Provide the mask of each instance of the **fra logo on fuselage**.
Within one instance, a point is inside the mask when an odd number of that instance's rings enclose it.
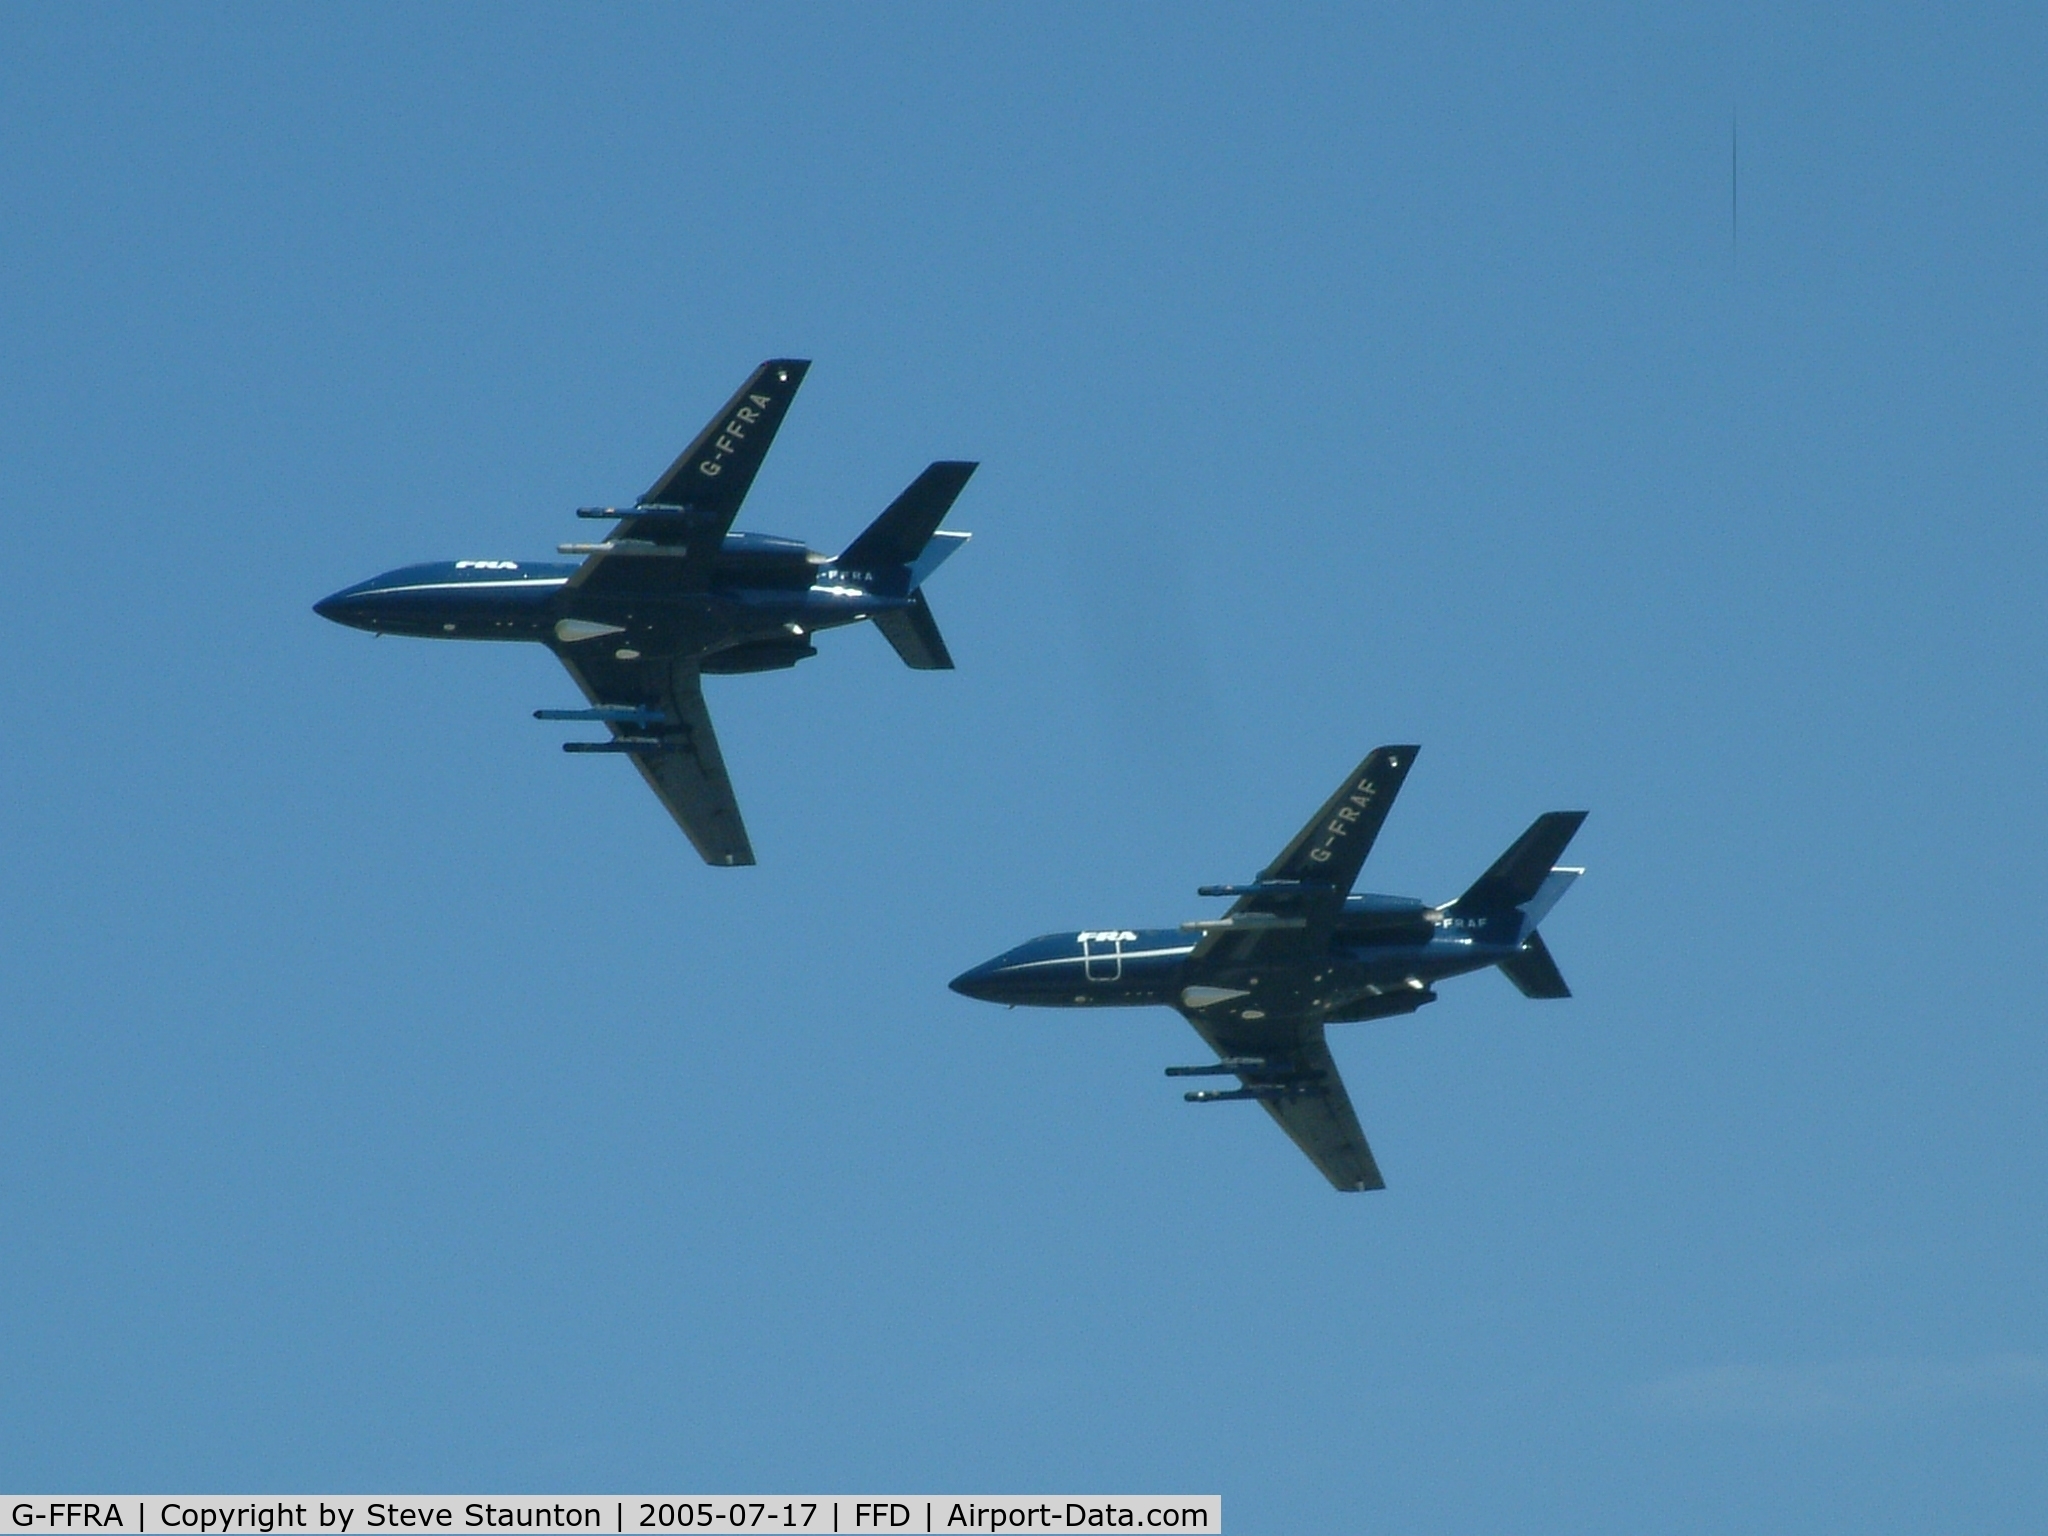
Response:
[[[1378,786],[1371,778],[1361,778],[1324,828],[1321,842],[1309,851],[1308,858],[1313,863],[1325,862],[1332,858],[1335,844],[1350,834],[1352,824],[1357,822],[1377,798]]]
[[[761,414],[772,402],[771,397],[755,394],[747,397],[750,403],[739,407],[732,418],[720,429],[714,440],[712,455],[700,461],[697,467],[700,473],[707,477],[714,477],[721,473],[724,459],[737,451],[739,444],[746,438],[746,428],[759,420]]]

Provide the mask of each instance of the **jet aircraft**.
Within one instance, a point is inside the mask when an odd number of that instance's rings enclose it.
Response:
[[[1375,749],[1254,883],[1200,887],[1202,896],[1237,898],[1225,915],[1165,929],[1105,929],[1046,935],[1016,947],[954,979],[952,988],[970,997],[1015,1005],[1074,1007],[1164,1004],[1179,1011],[1220,1058],[1212,1063],[1166,1068],[1168,1077],[1236,1076],[1239,1087],[1186,1092],[1189,1102],[1252,1100],[1260,1104],[1338,1190],[1363,1191],[1386,1187],[1325,1041],[1325,1025],[1409,1014],[1436,999],[1435,982],[1466,972],[1497,966],[1528,998],[1571,996],[1536,927],[1583,870],[1555,865],[1587,813],[1544,814],[1462,895],[1440,907],[1406,898],[1350,891],[1419,748],[1398,744]]]
[[[610,729],[609,740],[566,742],[564,751],[628,756],[708,864],[751,865],[755,860],[703,698],[700,676],[787,668],[817,653],[810,637],[822,630],[871,619],[908,667],[930,671],[954,667],[922,590],[926,578],[970,536],[938,528],[977,464],[935,461],[839,556],[831,558],[793,539],[729,530],[807,369],[808,360],[776,359],[763,363],[653,486],[632,507],[587,507],[577,516],[616,523],[603,541],[560,544],[558,553],[582,556],[581,563],[475,559],[402,567],[334,593],[314,609],[335,622],[375,632],[440,638],[537,641],[552,649],[588,701],[585,708],[535,710],[539,720],[600,722]]]

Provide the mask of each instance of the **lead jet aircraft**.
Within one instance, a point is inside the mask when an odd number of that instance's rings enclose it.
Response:
[[[765,361],[651,488],[630,508],[584,507],[577,516],[617,523],[603,542],[561,544],[558,552],[583,556],[580,564],[475,559],[404,567],[341,590],[315,605],[315,612],[342,624],[376,632],[441,638],[538,641],[554,651],[588,701],[586,709],[536,709],[536,719],[604,723],[611,739],[564,744],[567,752],[620,754],[631,760],[708,864],[734,866],[756,863],[700,689],[700,676],[787,668],[817,653],[810,637],[822,630],[871,619],[908,667],[935,671],[954,667],[921,588],[927,577],[970,536],[938,527],[977,465],[970,462],[934,462],[837,558],[824,555],[793,539],[728,531],[809,366],[805,359]]]
[[[1189,1102],[1257,1100],[1339,1191],[1366,1191],[1385,1187],[1326,1042],[1325,1025],[1409,1014],[1436,999],[1436,981],[1495,966],[1531,999],[1571,995],[1536,928],[1582,870],[1555,865],[1587,813],[1558,811],[1541,816],[1466,892],[1440,907],[1410,898],[1350,892],[1419,748],[1397,744],[1371,753],[1278,857],[1249,885],[1202,886],[1199,895],[1237,898],[1225,916],[1161,930],[1114,929],[1043,935],[956,977],[951,987],[969,997],[1011,1004],[1070,1007],[1164,1004],[1178,1010],[1218,1055],[1216,1062],[1166,1068],[1168,1077],[1236,1076],[1238,1088],[1186,1092]]]

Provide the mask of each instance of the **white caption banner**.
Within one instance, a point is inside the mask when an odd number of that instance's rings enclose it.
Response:
[[[303,1532],[339,1536],[448,1532],[659,1532],[798,1532],[821,1536],[862,1533],[1140,1531],[1221,1532],[1221,1496],[1116,1495],[602,1495],[567,1496],[215,1495],[0,1495],[5,1531],[72,1536],[264,1536]]]

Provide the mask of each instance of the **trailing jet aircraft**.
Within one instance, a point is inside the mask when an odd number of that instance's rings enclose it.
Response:
[[[708,863],[732,867],[756,862],[700,689],[700,675],[785,669],[816,653],[810,637],[822,630],[871,619],[908,667],[929,671],[954,667],[921,586],[970,535],[938,528],[977,465],[971,462],[934,462],[836,559],[785,537],[728,532],[810,363],[778,358],[763,363],[651,488],[631,507],[583,507],[577,516],[617,523],[602,542],[561,544],[558,552],[583,556],[581,564],[485,559],[407,566],[344,589],[315,605],[315,612],[342,624],[377,632],[441,638],[538,641],[554,651],[588,701],[586,709],[536,709],[536,719],[604,723],[611,739],[564,744],[569,753],[615,753],[629,757]]]
[[[1384,746],[1371,753],[1281,854],[1250,884],[1201,887],[1199,895],[1237,898],[1225,916],[1162,930],[1110,929],[1046,935],[1014,948],[953,980],[953,990],[987,1001],[1060,1007],[1164,1004],[1180,1011],[1220,1058],[1213,1063],[1166,1068],[1168,1077],[1234,1076],[1238,1088],[1186,1092],[1188,1102],[1257,1100],[1339,1191],[1377,1190],[1385,1187],[1325,1040],[1325,1025],[1409,1014],[1436,999],[1436,981],[1495,965],[1529,998],[1563,998],[1571,995],[1536,928],[1582,870],[1555,866],[1586,812],[1543,814],[1463,895],[1439,907],[1408,898],[1350,892],[1419,748]]]

